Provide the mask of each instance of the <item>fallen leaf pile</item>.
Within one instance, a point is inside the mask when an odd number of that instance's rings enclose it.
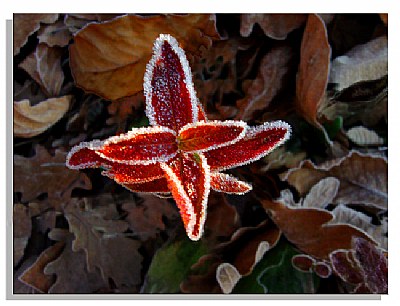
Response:
[[[13,175],[13,241],[14,293],[79,294],[126,294],[175,293],[257,294],[388,293],[388,55],[387,14],[369,14],[14,14],[14,91],[13,104],[14,160]],[[176,38],[188,58],[198,99],[209,120],[242,120],[253,126],[276,120],[286,121],[292,126],[292,135],[286,143],[261,160],[227,171],[232,175],[252,184],[253,190],[242,196],[211,191],[204,234],[198,242],[187,238],[175,201],[166,194],[151,195],[131,192],[100,174],[107,169],[70,170],[65,165],[67,153],[78,143],[102,139],[150,124],[144,112],[143,77],[151,55],[154,41],[161,33],[170,34]]]

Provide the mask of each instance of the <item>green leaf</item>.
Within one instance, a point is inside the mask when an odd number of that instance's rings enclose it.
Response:
[[[142,291],[144,293],[180,293],[180,283],[185,279],[189,272],[192,265],[203,255],[207,253],[207,248],[201,241],[193,242],[186,237],[182,240],[171,243],[160,248],[154,256],[147,275],[147,279],[144,284]]]
[[[313,293],[315,292],[319,284],[319,278],[313,273],[305,273],[297,270],[292,266],[291,259],[295,255],[300,253],[284,239],[282,238],[276,247],[266,253],[261,261],[256,266],[251,274],[242,278],[235,287],[232,293],[237,294],[241,293],[262,294],[266,293],[273,294],[290,294]]]
[[[328,134],[330,139],[333,140],[339,132],[343,127],[343,117],[339,116],[338,116],[331,122],[327,122],[323,124],[324,127]]]

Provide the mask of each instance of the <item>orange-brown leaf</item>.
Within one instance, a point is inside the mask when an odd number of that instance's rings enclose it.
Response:
[[[219,38],[215,25],[215,16],[211,14],[190,14],[188,15],[162,15],[142,17],[143,16],[130,15],[119,17],[106,23],[90,24],[76,34],[74,38],[74,44],[70,46],[70,60],[71,68],[76,84],[87,91],[92,92],[111,100],[133,95],[143,89],[143,77],[147,62],[150,58],[154,40],[161,33],[169,33],[179,41],[185,51],[192,54],[199,54],[201,47],[210,48],[213,39]]]
[[[328,40],[326,27],[322,19],[316,14],[309,15],[303,36],[300,53],[300,62],[296,85],[296,98],[295,102],[297,110],[308,122],[314,125],[319,126],[317,119],[317,110],[325,94],[328,78],[331,51]]]

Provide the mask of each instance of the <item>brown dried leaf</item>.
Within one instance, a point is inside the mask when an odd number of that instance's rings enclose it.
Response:
[[[302,40],[300,55],[301,57],[296,83],[296,97],[295,104],[298,111],[310,124],[321,127],[317,120],[317,111],[324,97],[328,80],[329,69],[331,50],[328,40],[327,31],[324,23],[318,15],[310,14],[308,17]]]
[[[284,40],[290,32],[298,28],[303,25],[306,20],[307,16],[306,14],[242,14],[240,22],[240,34],[245,37],[248,37],[251,33],[255,24],[256,23],[260,25],[266,36],[279,40]]]
[[[39,43],[46,43],[50,47],[58,46],[63,47],[67,46],[72,38],[71,33],[68,28],[65,24],[63,20],[60,20],[50,25],[42,25],[38,33],[38,37]]]
[[[28,208],[21,204],[14,204],[13,209],[13,263],[14,267],[18,265],[23,256],[29,239],[31,235],[32,223]]]
[[[383,23],[387,26],[388,26],[388,14],[386,13],[380,13],[379,15]]]
[[[340,91],[360,81],[372,80],[376,80],[388,74],[388,41],[386,36],[382,36],[371,41],[365,44],[356,46],[347,53],[334,59],[332,62],[329,78],[329,82],[337,84],[336,89]]]
[[[122,14],[66,14],[64,18],[64,22],[65,24],[68,28],[70,32],[74,34],[75,33],[81,29],[89,23],[105,21],[113,19]]]
[[[302,196],[314,185],[322,179],[326,177],[336,177],[340,182],[340,187],[337,195],[333,202],[337,204],[357,204],[377,207],[386,210],[387,208],[387,184],[388,186],[387,160],[379,156],[368,155],[352,151],[349,155],[341,159],[326,162],[320,165],[316,166],[309,160],[304,161],[296,168],[290,170],[283,176],[283,180],[287,180],[290,184],[296,188]]]
[[[65,209],[65,216],[68,221],[71,231],[75,236],[72,246],[72,251],[77,252],[84,249],[86,255],[87,267],[88,272],[93,272],[99,269],[104,280],[112,279],[118,287],[123,285],[130,286],[134,286],[140,283],[141,279],[141,267],[142,257],[138,251],[140,244],[138,241],[125,237],[123,233],[128,227],[128,223],[121,220],[115,219],[116,210],[115,207],[110,211],[110,205],[107,207],[92,209],[82,201],[70,201],[68,206]]]
[[[50,294],[58,293],[59,294],[67,294],[96,293],[99,289],[108,288],[108,283],[104,281],[98,269],[91,272],[87,271],[84,251],[73,252],[72,247],[73,234],[68,234],[65,238],[65,242],[61,242],[65,246],[56,259],[52,259],[44,268],[45,275],[53,279],[51,285],[46,292]]]
[[[289,169],[297,166],[300,162],[306,158],[307,154],[305,151],[296,152],[296,153],[286,150],[285,146],[280,146],[267,155],[263,160],[268,164],[260,169],[261,172],[265,172],[269,170],[278,169],[282,167],[285,167]]]
[[[29,36],[35,32],[40,28],[40,23],[54,23],[58,18],[60,14],[14,14],[14,32],[13,30],[14,42],[13,44],[14,48],[14,55],[17,55],[19,52],[21,47],[23,47],[27,41]]]
[[[144,103],[144,98],[143,91],[142,91],[132,96],[126,97],[116,100],[112,101],[108,107],[108,111],[111,117],[106,120],[107,125],[111,125],[115,124],[118,126],[117,130],[123,132],[125,128],[126,121],[130,115],[131,116],[133,112],[141,107]]]
[[[61,48],[55,47],[50,47],[43,43],[42,43],[37,46],[36,50],[25,59],[19,66],[25,70],[41,87],[47,96],[52,97],[59,96],[64,79],[64,74],[61,65],[61,58],[63,51]]]
[[[46,275],[44,272],[45,267],[50,263],[58,258],[64,249],[65,243],[61,241],[53,245],[48,248],[42,252],[34,263],[27,269],[23,273],[19,278],[20,281],[33,288],[43,293],[48,293],[49,289],[55,282],[55,277],[50,275]]]
[[[233,234],[230,241],[219,244],[209,254],[202,256],[196,264],[192,266],[193,273],[181,284],[181,290],[185,293],[220,293],[221,289],[216,279],[217,271],[219,265],[225,263],[231,264],[241,276],[247,275],[251,273],[254,267],[262,258],[266,251],[275,246],[279,240],[281,232],[271,223],[266,220],[255,227],[242,227]],[[196,273],[199,269],[202,273]]]
[[[66,153],[59,150],[55,150],[55,156],[51,156],[44,147],[38,145],[36,148],[36,155],[30,158],[26,158],[18,155],[14,155],[14,192],[22,192],[22,201],[26,202],[34,199],[42,193],[47,193],[50,202],[53,201],[56,208],[65,200],[69,198],[73,189],[77,187],[85,189],[91,189],[91,183],[88,177],[81,172],[68,169],[65,165]]]
[[[302,206],[308,208],[319,208],[323,209],[328,205],[332,203],[338,192],[340,184],[340,181],[334,177],[327,177],[322,179],[316,184],[312,187],[310,191],[307,195],[302,202]]]
[[[22,100],[27,99],[31,102],[32,106],[43,101],[47,99],[46,95],[43,92],[35,81],[26,79],[28,80],[25,80],[23,85],[21,85],[17,82],[14,79],[14,101],[18,101]]]
[[[374,146],[381,145],[385,142],[384,141],[375,131],[371,130],[368,129],[362,126],[357,126],[359,127],[354,127],[347,131],[346,134],[351,141],[360,146]]]
[[[43,101],[31,107],[30,101],[26,99],[21,101],[14,101],[13,105],[14,117],[14,136],[18,137],[29,138],[43,133],[61,119],[65,114],[69,108],[70,102],[73,96],[65,96],[58,98],[51,98]]]
[[[252,116],[255,111],[264,109],[268,107],[270,103],[282,87],[283,78],[288,70],[288,63],[292,56],[292,49],[288,46],[282,46],[272,50],[264,56],[260,64],[260,68],[257,76],[255,80],[244,82],[246,96],[244,98],[237,101],[237,107],[239,108],[239,112],[235,118],[246,121],[252,119]]]
[[[177,39],[186,53],[199,54],[201,47],[210,48],[213,39],[220,39],[216,31],[215,16],[207,14],[190,14],[186,15],[163,15],[142,17],[133,15],[129,15],[117,18],[108,22],[99,24],[91,23],[74,36],[74,43],[70,48],[70,65],[77,86],[111,100],[133,95],[142,90],[145,68],[150,57],[154,40],[161,33],[169,33]]]
[[[152,195],[141,194],[141,198],[144,199],[139,203],[129,202],[122,205],[122,209],[129,213],[127,214],[126,220],[129,224],[130,229],[132,230],[134,234],[139,236],[142,241],[156,236],[161,231],[165,230],[165,225],[163,219],[164,216],[169,219],[176,219],[179,215],[177,208],[167,200],[156,197]]]
[[[347,249],[351,248],[352,236],[361,237],[370,240],[364,233],[351,226],[343,224],[328,224],[335,217],[329,212],[324,210],[309,208],[291,208],[281,203],[267,200],[261,200],[262,205],[270,215],[272,219],[288,240],[305,253],[310,255],[318,259],[328,259],[331,252],[338,249]]]
[[[13,282],[12,286],[13,294],[31,294],[40,293],[39,291],[27,285],[19,280],[20,275],[30,266],[34,263],[35,259],[35,257],[30,257],[23,261],[21,265],[18,269],[13,271]]]
[[[378,244],[382,248],[388,250],[388,239],[387,235],[388,231],[388,225],[386,219],[381,220],[382,225],[376,225],[372,224],[372,218],[362,213],[348,207],[344,205],[340,204],[335,208],[332,212],[335,217],[331,223],[334,224],[339,224],[339,223],[352,225],[370,235]]]

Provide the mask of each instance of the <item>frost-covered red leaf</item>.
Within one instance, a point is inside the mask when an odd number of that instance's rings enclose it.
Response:
[[[203,155],[194,153],[196,154],[179,154],[177,158],[168,163],[161,164],[162,169],[164,170],[169,187],[179,209],[188,236],[193,240],[197,240],[201,237],[206,216],[207,200],[210,188],[210,170],[207,161]]]
[[[104,23],[91,23],[75,34],[74,41],[70,48],[70,62],[73,75],[78,86],[111,100],[132,95],[142,90],[142,83],[146,65],[150,57],[153,42],[160,33],[169,33],[177,38],[187,52],[198,54],[200,47],[210,48],[212,41],[220,38],[216,30],[215,16],[211,14],[167,15],[146,16],[128,15],[116,18]]]
[[[211,173],[211,182],[210,180],[211,188],[214,190],[226,193],[237,194],[243,194],[252,190],[252,186],[248,183],[241,181],[234,177],[230,175],[222,173]]]
[[[250,163],[263,157],[286,141],[290,136],[291,127],[287,123],[280,121],[276,121],[274,122],[267,122],[262,125],[248,128],[244,137],[239,141],[227,147],[223,147],[213,150],[204,153],[207,159],[212,171],[219,171],[232,168]]]

